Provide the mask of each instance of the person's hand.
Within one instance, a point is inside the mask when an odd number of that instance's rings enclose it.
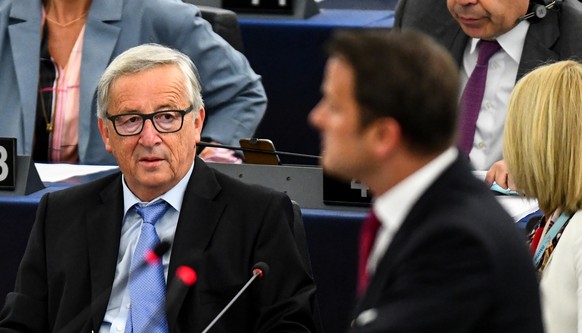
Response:
[[[503,159],[499,161],[494,163],[491,167],[486,174],[485,181],[491,186],[494,182],[498,185],[504,189],[516,189],[516,187]]]
[[[199,157],[208,162],[230,163],[234,164],[238,164],[242,163],[242,159],[236,155],[234,151],[229,149],[223,148],[210,147],[206,147],[199,155]]]

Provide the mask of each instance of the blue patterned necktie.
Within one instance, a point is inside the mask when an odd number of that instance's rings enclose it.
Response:
[[[168,325],[165,310],[164,312],[165,294],[166,286],[163,266],[160,261],[152,264],[144,264],[146,253],[154,248],[161,242],[155,229],[155,224],[159,219],[167,210],[169,206],[166,201],[160,200],[159,202],[145,207],[140,207],[137,203],[134,207],[139,215],[143,218],[143,222],[140,236],[133,255],[130,271],[129,285],[131,306],[126,325],[125,333],[133,333],[150,332],[154,333],[168,332]]]
[[[469,78],[466,85],[461,98],[461,112],[459,120],[460,131],[459,134],[459,148],[464,154],[469,155],[473,146],[476,124],[481,107],[485,89],[489,59],[502,48],[497,41],[480,40],[479,45],[478,58],[476,66]]]

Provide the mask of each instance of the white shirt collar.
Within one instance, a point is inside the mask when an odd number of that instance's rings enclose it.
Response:
[[[394,236],[401,226],[413,205],[418,201],[418,199],[449,165],[452,164],[458,155],[457,149],[451,147],[423,167],[377,198],[374,203],[373,208],[382,225],[379,231],[366,267],[370,273],[374,272],[378,263],[383,256]]]
[[[413,205],[424,192],[447,167],[454,162],[458,155],[458,151],[451,147],[388,191],[376,198],[373,206],[376,214],[382,222],[383,227],[391,229],[397,230],[404,220]]]
[[[500,35],[496,39],[504,51],[518,64],[519,64],[521,57],[522,52],[526,37],[530,24],[529,22],[524,20],[517,25],[512,29],[504,34]],[[478,42],[481,40],[477,38],[472,38],[470,42],[470,53],[473,54],[476,52]]]
[[[187,186],[192,173],[193,172],[194,162],[193,162],[189,170],[185,176],[180,180],[180,182],[167,192],[156,198],[151,201],[152,203],[160,199],[163,199],[171,205],[175,210],[179,212],[181,208],[184,195]],[[124,175],[122,175],[122,181],[124,200],[124,217],[129,210],[137,203],[144,203],[130,190],[126,184]]]

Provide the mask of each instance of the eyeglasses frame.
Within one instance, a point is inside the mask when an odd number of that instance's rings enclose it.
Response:
[[[149,119],[157,132],[165,134],[166,133],[174,133],[179,131],[182,129],[185,115],[193,111],[193,105],[190,105],[189,107],[183,110],[162,110],[154,112],[149,114],[133,113],[127,113],[116,115],[110,115],[107,111],[106,118],[112,122],[115,131],[117,135],[126,137],[138,135],[142,133],[145,126],[145,122]],[[157,127],[153,119],[156,115],[164,112],[178,112],[181,116],[181,123],[179,128],[173,131],[160,131]],[[131,134],[120,134],[117,128],[115,121],[117,118],[123,116],[138,116],[142,118],[143,122],[141,128],[138,132]]]

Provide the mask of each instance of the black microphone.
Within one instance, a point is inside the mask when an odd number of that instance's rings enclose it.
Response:
[[[221,148],[239,151],[257,153],[271,155],[275,155],[286,156],[307,158],[314,159],[320,159],[320,156],[314,155],[305,154],[288,152],[282,151],[272,150],[267,150],[251,148],[246,148],[234,146],[220,144],[207,142],[203,141],[197,142],[197,146],[205,148],[206,147]]]
[[[112,284],[98,295],[88,306],[78,313],[76,317],[65,326],[62,331],[65,332],[72,331],[71,329],[78,323],[82,321],[85,315],[89,312],[89,317],[86,321],[81,332],[87,332],[92,331],[93,307],[98,304],[104,301],[108,301],[110,292],[115,286]],[[171,246],[170,242],[166,240],[162,240],[155,248],[149,250],[146,254],[143,261],[127,274],[118,281],[117,285],[123,285],[127,283],[131,274],[138,272],[149,265],[158,264],[161,260],[162,256],[169,250]],[[103,299],[107,296],[107,300]]]
[[[195,270],[188,266],[181,266],[176,269],[175,277],[168,287],[166,297],[166,313],[171,312],[171,307],[175,305],[179,296],[187,291],[189,287],[196,283],[197,279],[197,275]]]
[[[163,240],[153,249],[148,250],[144,258],[144,261],[137,266],[135,268],[128,276],[135,272],[142,267],[146,266],[146,264],[151,266],[160,262],[163,255],[170,249],[171,245],[169,241]]]
[[[257,262],[253,267],[251,271],[252,275],[250,279],[224,308],[210,323],[203,331],[202,333],[207,333],[209,330],[221,317],[242,294],[250,285],[256,278],[261,279],[268,273],[269,267],[266,263],[262,262]]]
[[[175,277],[170,284],[167,289],[165,303],[165,307],[158,307],[152,315],[145,326],[145,327],[149,327],[152,322],[161,312],[165,311],[165,317],[172,311],[176,311],[178,305],[178,299],[180,295],[186,293],[189,287],[196,283],[197,279],[197,272],[192,268],[184,265],[177,268],[175,273]]]

